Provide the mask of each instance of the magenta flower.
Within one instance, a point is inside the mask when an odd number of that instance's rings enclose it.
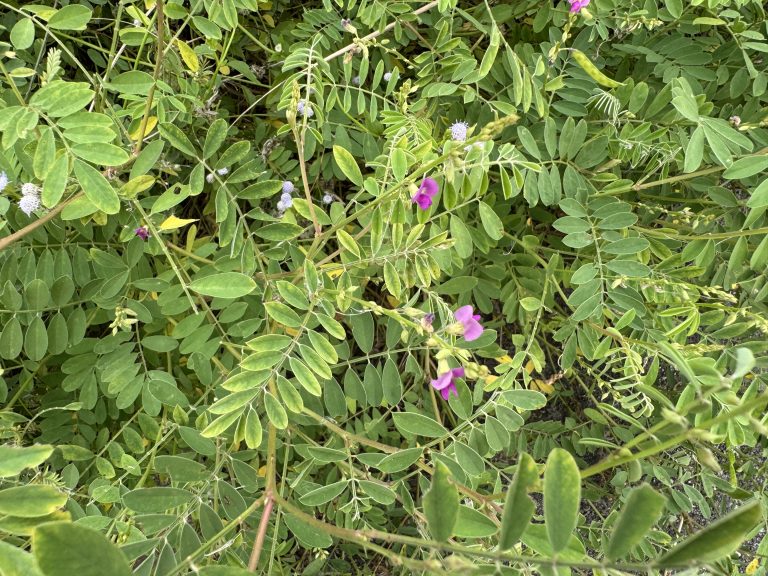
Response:
[[[148,229],[144,226],[142,226],[135,229],[135,235],[145,241],[147,241],[149,237],[149,233]]]
[[[460,367],[449,370],[443,374],[439,375],[437,379],[431,381],[432,386],[441,393],[443,399],[447,401],[452,393],[458,397],[458,392],[454,380],[456,378],[463,378],[465,373],[464,368]]]
[[[570,12],[575,13],[579,12],[583,8],[589,5],[590,0],[568,0],[570,4]]]
[[[466,305],[461,307],[454,312],[454,317],[463,326],[463,334],[466,341],[472,341],[482,336],[483,328],[479,321],[482,316],[473,314],[473,307],[470,305]]]
[[[432,198],[439,192],[439,187],[436,181],[431,178],[425,178],[418,190],[412,197],[412,202],[416,203],[421,210],[428,210],[432,205]]]

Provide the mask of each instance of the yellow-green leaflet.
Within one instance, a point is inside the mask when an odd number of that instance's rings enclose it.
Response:
[[[623,86],[623,84],[608,77],[596,67],[594,63],[590,60],[586,54],[576,49],[572,49],[571,52],[574,59],[590,77],[596,81],[600,85],[612,88]]]

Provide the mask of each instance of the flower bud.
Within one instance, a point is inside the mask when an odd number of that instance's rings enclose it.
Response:
[[[697,459],[699,463],[705,466],[713,471],[717,473],[721,472],[721,467],[719,463],[712,452],[709,448],[701,447],[697,447],[696,451]]]

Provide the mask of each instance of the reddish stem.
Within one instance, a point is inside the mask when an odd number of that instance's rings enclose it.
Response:
[[[265,507],[260,522],[257,534],[249,561],[248,570],[255,573],[259,561],[265,538],[270,516],[274,503],[273,497],[269,493],[266,498]]]

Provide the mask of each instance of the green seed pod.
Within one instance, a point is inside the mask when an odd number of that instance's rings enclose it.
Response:
[[[623,84],[610,78],[600,71],[590,59],[582,52],[576,49],[572,49],[571,52],[574,59],[590,77],[596,81],[600,85],[612,88],[623,86]]]

